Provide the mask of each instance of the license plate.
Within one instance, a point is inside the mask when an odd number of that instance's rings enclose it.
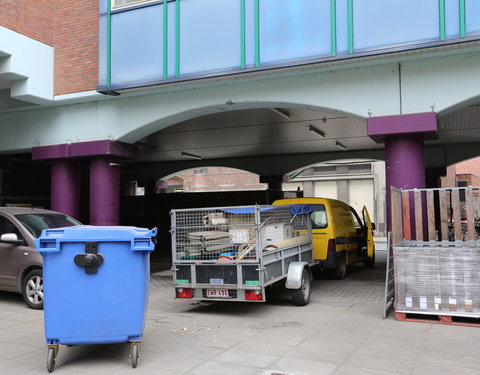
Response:
[[[231,298],[229,294],[229,293],[228,289],[206,289],[206,297],[211,298]]]

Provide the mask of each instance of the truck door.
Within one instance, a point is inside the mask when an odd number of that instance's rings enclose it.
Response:
[[[312,235],[313,255],[314,260],[327,260],[327,251],[329,237],[330,238],[328,234],[333,232],[332,227],[334,223],[329,223],[327,212],[325,205],[321,204],[312,204],[311,206],[313,210],[311,214]]]
[[[367,231],[365,238],[366,242],[365,246],[367,247],[367,251],[368,257],[373,257],[374,247],[373,230],[373,226],[367,209],[365,205],[362,210],[363,221]]]

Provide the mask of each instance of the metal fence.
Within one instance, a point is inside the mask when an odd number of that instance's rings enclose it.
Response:
[[[309,215],[293,214],[289,206],[241,206],[231,207],[171,210],[173,262],[210,261],[222,261],[226,262],[239,261],[258,261],[259,251],[291,246],[309,236]]]

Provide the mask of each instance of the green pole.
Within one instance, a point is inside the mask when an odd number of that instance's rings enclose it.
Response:
[[[462,38],[466,36],[466,21],[465,4],[465,0],[459,0],[460,2],[460,37],[462,37]]]
[[[331,0],[331,42],[332,56],[336,56],[337,54],[337,45],[336,24],[336,0]]]
[[[255,66],[258,67],[260,66],[260,24],[259,26],[260,19],[259,12],[260,14],[259,5],[259,0],[255,0]]]
[[[180,74],[180,0],[176,0],[176,63],[175,74],[176,78],[178,78]]]
[[[111,0],[108,0],[107,3],[107,68],[106,77],[107,83],[106,81],[107,88],[110,88],[111,84]]]
[[[349,54],[353,54],[354,50],[353,26],[353,0],[348,0],[348,44]]]
[[[241,18],[240,23],[241,30],[240,32],[241,36],[240,45],[241,43],[240,49],[241,47],[241,69],[245,68],[245,16],[245,0],[241,0],[240,5],[240,14]]]
[[[440,40],[444,40],[446,39],[445,34],[445,0],[439,0],[439,26],[440,36]]]
[[[163,42],[163,79],[167,79],[168,75],[168,1],[164,0],[163,7],[164,14],[163,21],[163,31],[164,35]]]

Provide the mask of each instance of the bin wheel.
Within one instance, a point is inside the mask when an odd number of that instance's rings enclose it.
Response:
[[[52,347],[48,348],[47,359],[47,369],[49,373],[53,372],[55,367],[56,357],[56,352],[55,348],[50,348]]]
[[[132,367],[135,368],[137,367],[138,357],[139,357],[138,350],[138,344],[136,343],[132,343],[131,346],[131,353],[132,363]]]

